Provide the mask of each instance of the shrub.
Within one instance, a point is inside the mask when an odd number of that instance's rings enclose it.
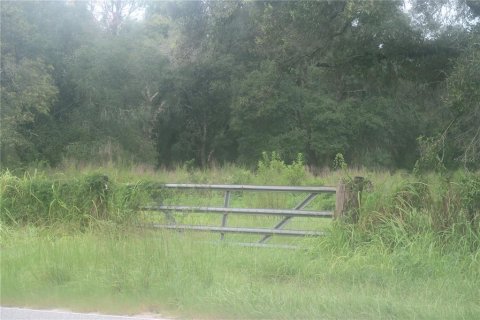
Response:
[[[126,221],[135,215],[135,209],[147,195],[142,184],[131,185],[119,184],[112,181],[106,175],[94,173],[75,178],[56,180],[47,177],[41,174],[30,175],[26,174],[22,177],[16,177],[8,171],[0,175],[1,187],[1,222],[11,224],[24,224],[28,223],[41,224],[49,224],[57,222],[75,222],[85,226],[94,220]]]
[[[270,155],[266,152],[262,152],[262,158],[258,163],[257,172],[257,176],[262,184],[271,184],[304,185],[307,177],[304,161],[304,157],[300,152],[297,156],[297,159],[292,162],[292,164],[286,164],[281,158],[278,153],[274,151]]]
[[[435,245],[453,248],[452,242],[459,241],[467,245],[470,249],[477,250],[480,246],[479,222],[480,202],[480,175],[465,172],[454,175],[449,179],[437,174],[432,174],[422,178],[396,175],[375,186],[375,190],[370,192],[364,192],[359,223],[354,226],[354,230],[358,235],[354,238],[366,241],[377,239],[392,246],[407,244],[422,235],[431,234],[436,241]],[[352,232],[351,227],[339,225],[348,232]]]

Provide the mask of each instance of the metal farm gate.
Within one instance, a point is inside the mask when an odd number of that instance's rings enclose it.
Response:
[[[295,237],[316,236],[322,236],[325,232],[305,230],[289,230],[283,228],[292,218],[331,218],[342,215],[348,202],[347,195],[350,188],[341,182],[338,187],[330,187],[326,186],[314,187],[282,186],[229,185],[189,184],[162,184],[157,188],[188,190],[207,190],[224,191],[223,207],[170,205],[156,204],[140,207],[141,211],[159,211],[170,217],[172,212],[218,214],[222,216],[220,226],[200,225],[191,225],[177,224],[172,218],[168,224],[153,223],[149,226],[154,228],[169,229],[181,231],[199,231],[220,233],[220,239],[224,241],[226,233],[247,234],[255,234],[261,236],[257,243],[242,243],[243,245],[256,246],[270,246],[265,243],[273,236],[291,236]],[[292,209],[248,208],[234,208],[230,207],[232,192],[274,192],[305,193],[309,194]],[[272,216],[283,216],[282,220],[270,228],[231,227],[227,225],[229,215],[249,215]],[[327,211],[305,210],[306,206],[321,193],[336,194],[336,207],[335,212]],[[359,193],[352,198],[358,198]]]

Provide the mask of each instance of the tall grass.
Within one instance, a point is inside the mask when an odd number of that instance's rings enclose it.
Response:
[[[445,250],[455,251],[461,249],[466,249],[475,251],[480,248],[480,174],[459,172],[447,179],[438,175],[432,175],[420,178],[412,176],[397,175],[376,184],[375,189],[364,194],[359,223],[355,227],[356,233],[370,239],[378,238],[391,246],[397,246],[410,241],[418,237],[431,237],[434,244],[439,246]]]
[[[479,174],[458,172],[447,177],[436,175],[418,177],[403,173],[349,172],[350,176],[361,175],[372,181],[373,187],[362,194],[358,224],[337,221],[322,225],[329,233],[328,237],[303,239],[298,250],[245,248],[205,242],[209,235],[190,233],[156,232],[135,228],[133,223],[141,219],[136,210],[139,205],[151,201],[165,201],[221,203],[222,194],[210,193],[180,195],[155,189],[155,183],[166,182],[335,185],[345,173],[335,172],[315,177],[297,165],[287,165],[277,158],[263,159],[256,172],[232,166],[204,171],[181,166],[176,171],[154,170],[146,168],[121,169],[110,167],[100,169],[86,168],[81,172],[66,168],[60,173],[56,171],[33,172],[18,176],[6,171],[1,174],[1,300],[4,305],[50,306],[119,313],[155,312],[199,318],[352,319],[478,319],[480,315],[480,244],[479,238],[480,180]],[[298,199],[290,195],[276,196],[264,193],[261,197],[238,194],[235,206],[293,206]],[[311,206],[332,209],[332,198],[320,198]],[[247,217],[244,223],[259,224],[259,220]],[[183,217],[194,224],[196,218]]]
[[[392,319],[397,318],[456,319],[476,319],[480,313],[478,290],[480,283],[478,254],[462,255],[445,255],[430,244],[427,238],[420,238],[403,247],[392,250],[379,241],[353,248],[344,245],[334,237],[308,243],[305,250],[262,249],[211,245],[199,241],[198,235],[190,234],[155,233],[111,230],[109,226],[101,230],[63,234],[48,229],[29,227],[15,230],[3,229],[1,269],[2,305],[59,306],[79,310],[98,310],[117,313],[158,312],[187,317],[202,318],[218,317],[222,318],[329,319]]]
[[[99,220],[115,222],[124,222],[134,217],[135,209],[146,193],[142,194],[136,186],[131,187],[109,180],[108,176],[97,173],[89,173],[78,176],[54,178],[50,177],[45,174],[36,172],[32,174],[26,173],[21,177],[15,176],[7,171],[0,175],[1,222],[8,224],[21,225],[27,224],[42,225],[49,225],[57,223],[71,223],[83,226]]]

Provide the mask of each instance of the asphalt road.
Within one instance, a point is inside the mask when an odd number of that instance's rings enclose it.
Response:
[[[144,316],[126,316],[104,315],[92,313],[79,313],[57,310],[40,310],[9,307],[0,307],[0,319],[3,320],[155,320],[168,320],[164,318],[160,318]]]

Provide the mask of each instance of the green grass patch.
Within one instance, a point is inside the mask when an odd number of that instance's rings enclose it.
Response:
[[[302,250],[263,249],[209,244],[201,234],[184,234],[113,229],[106,227],[88,231],[63,233],[57,229],[52,230],[35,227],[19,228],[2,228],[1,297],[2,305],[20,305],[40,307],[62,307],[77,310],[123,313],[158,312],[197,318],[217,317],[221,318],[330,319],[395,319],[411,318],[430,319],[477,319],[480,314],[479,292],[480,284],[480,257],[479,253],[465,255],[445,254],[431,246],[431,239],[419,238],[408,246],[392,250],[380,242],[371,243],[353,248],[332,243],[337,238],[307,239]]]

